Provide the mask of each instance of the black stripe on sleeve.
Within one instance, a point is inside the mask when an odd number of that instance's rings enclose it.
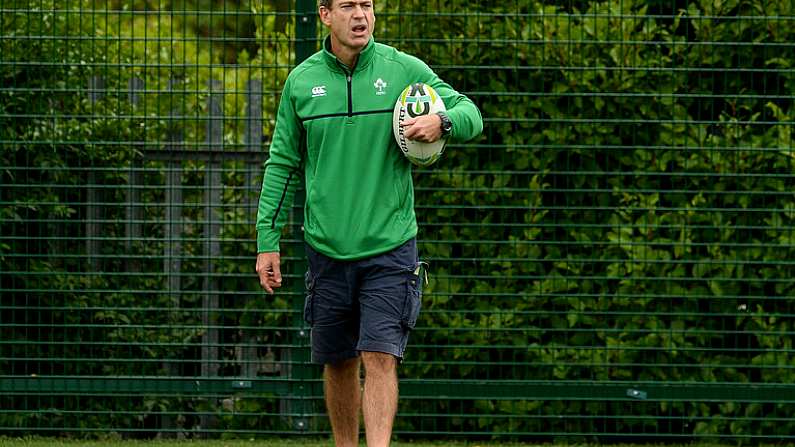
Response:
[[[271,229],[275,229],[275,224],[278,216],[283,205],[284,200],[291,180],[294,174],[294,171],[291,171],[285,183],[283,191],[280,199],[279,204],[274,214],[272,221]]]

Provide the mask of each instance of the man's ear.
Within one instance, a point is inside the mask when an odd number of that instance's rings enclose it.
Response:
[[[322,23],[327,26],[330,26],[330,20],[329,16],[330,14],[330,10],[324,6],[319,7],[319,15]]]

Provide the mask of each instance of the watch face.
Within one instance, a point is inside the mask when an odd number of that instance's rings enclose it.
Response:
[[[452,123],[447,115],[443,113],[439,113],[439,114],[441,121],[441,127],[443,132],[445,133],[449,133],[452,127]]]

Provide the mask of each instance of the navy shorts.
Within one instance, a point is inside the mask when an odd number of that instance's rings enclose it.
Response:
[[[410,330],[415,326],[421,305],[421,277],[415,238],[392,250],[369,258],[352,261],[335,260],[317,252],[307,244],[306,249],[309,267],[306,276],[306,288],[307,294],[304,310],[304,318],[311,327],[312,363],[331,364],[357,357],[361,351],[389,353],[402,360]]]

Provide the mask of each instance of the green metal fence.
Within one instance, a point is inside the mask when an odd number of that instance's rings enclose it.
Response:
[[[792,0],[506,1],[377,1],[376,39],[423,58],[445,79],[480,105],[486,125],[482,138],[450,147],[440,163],[415,172],[420,253],[432,266],[422,314],[401,369],[401,399],[395,432],[402,437],[485,437],[578,441],[795,440],[795,197],[793,131],[795,111],[795,4]],[[290,68],[317,49],[322,34],[313,0],[164,1],[0,0],[0,435],[239,436],[328,433],[319,367],[308,364],[308,330],[301,316],[303,297],[300,199],[285,234],[286,289],[271,297],[260,291],[254,272],[256,204],[279,92]]]

